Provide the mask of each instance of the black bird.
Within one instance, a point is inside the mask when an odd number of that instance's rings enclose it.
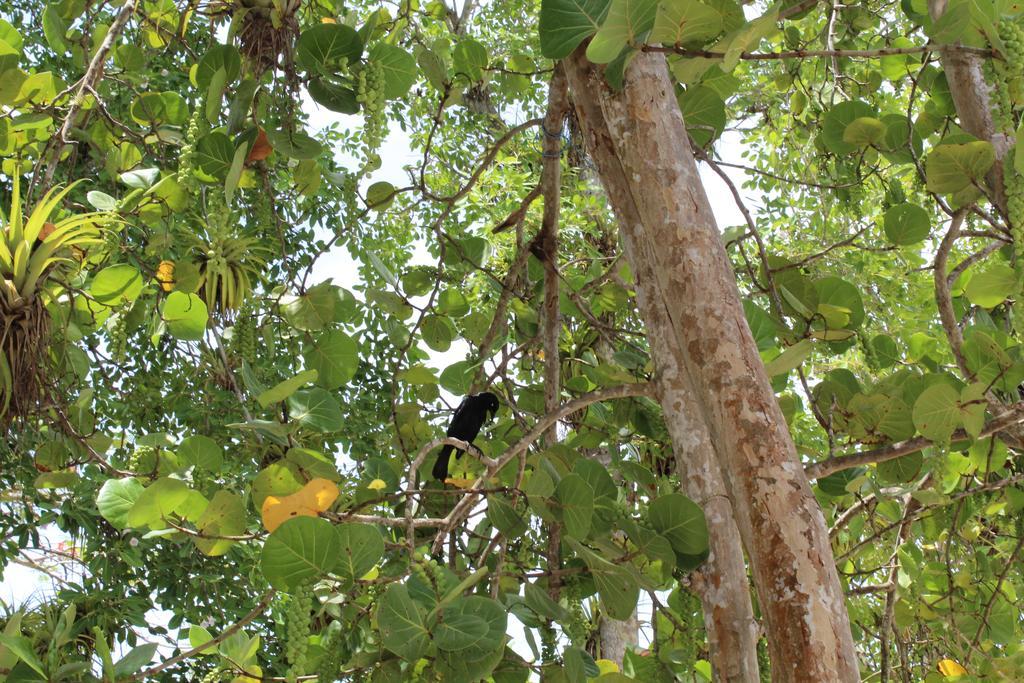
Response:
[[[484,423],[492,419],[498,410],[499,404],[497,396],[489,391],[478,394],[467,396],[456,409],[446,432],[447,436],[471,443],[475,439]],[[446,445],[441,449],[432,471],[435,479],[444,481],[448,475],[449,457],[452,451],[457,449],[450,445]],[[461,457],[463,450],[457,450],[457,457]]]

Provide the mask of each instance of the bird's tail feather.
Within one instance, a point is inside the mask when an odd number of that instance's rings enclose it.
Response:
[[[454,448],[449,445],[444,445],[441,450],[434,465],[432,473],[436,480],[444,481],[447,477],[448,473],[449,458]]]

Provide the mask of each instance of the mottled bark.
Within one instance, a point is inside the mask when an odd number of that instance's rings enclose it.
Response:
[[[751,562],[752,573],[768,631],[774,681],[855,682],[860,676],[842,591],[822,514],[812,493],[744,316],[735,278],[699,176],[662,54],[639,54],[628,67],[622,93],[613,93],[604,82],[602,70],[587,62],[581,47],[565,64],[583,128],[619,221],[635,273],[648,261],[656,282],[652,287],[665,307],[665,320],[646,320],[649,338],[674,347],[684,363],[681,370],[694,388],[700,416],[709,428],[739,530]],[[686,406],[669,404],[669,413],[681,412]]]
[[[560,211],[561,169],[561,131],[568,108],[567,82],[562,68],[555,68],[549,87],[548,109],[542,126],[544,132],[541,189],[545,201],[541,227],[533,246],[533,251],[543,264],[544,272],[541,337],[544,358],[545,409],[548,414],[555,412],[560,404],[560,361],[559,344],[562,324],[560,313],[558,259],[558,227]],[[556,524],[549,529],[547,549],[548,570],[561,569],[561,526]],[[551,574],[548,584],[549,594],[553,600],[559,600],[561,581],[558,574]],[[544,444],[550,448],[558,442],[557,422],[545,433]]]
[[[675,453],[676,465],[684,492],[704,509],[710,533],[710,556],[694,579],[694,589],[701,597],[712,666],[717,680],[733,683],[756,683],[759,679],[756,651],[757,631],[752,609],[741,541],[715,454],[715,448],[686,373],[682,351],[670,333],[671,321],[655,272],[656,257],[650,243],[637,232],[641,222],[613,148],[606,144],[594,144],[592,136],[601,131],[607,132],[599,99],[578,94],[583,82],[581,64],[569,66],[578,117],[587,123],[588,151],[597,165],[618,218],[627,257],[632,265],[639,308],[647,327],[650,348],[657,370],[656,385]]]
[[[982,68],[986,57],[966,51],[949,50],[941,52],[940,59],[957,112],[961,127],[976,138],[992,142],[997,160],[987,177],[992,190],[994,202],[1002,213],[1006,215],[1006,198],[1003,177],[1003,158],[1014,142],[1012,138],[996,130],[992,117],[991,89],[984,78]],[[929,0],[928,8],[931,18],[936,21],[945,11],[948,0]]]
[[[621,669],[625,652],[629,649],[634,648],[638,645],[639,622],[635,611],[630,619],[623,621],[614,620],[602,616],[599,625],[599,634],[600,658],[611,660],[617,664]]]

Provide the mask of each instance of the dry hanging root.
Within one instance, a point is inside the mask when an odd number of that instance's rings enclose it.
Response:
[[[12,419],[29,414],[37,403],[41,387],[45,379],[45,354],[48,348],[49,334],[49,316],[41,299],[37,297],[28,302],[11,308],[6,298],[0,298],[0,400],[0,427],[6,427]]]

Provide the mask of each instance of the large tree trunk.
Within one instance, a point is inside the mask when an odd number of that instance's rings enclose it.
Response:
[[[710,555],[691,585],[701,599],[711,661],[716,680],[732,683],[756,683],[760,680],[757,658],[757,627],[754,619],[741,540],[715,454],[715,447],[685,369],[685,360],[672,335],[648,334],[651,353],[657,368],[657,389],[670,435],[683,492],[702,507],[709,527]],[[626,255],[632,267],[640,312],[649,330],[667,330],[670,326],[670,317],[654,271],[656,259],[648,242],[634,234],[625,235],[641,223],[623,177],[610,182],[606,175],[619,169],[612,147],[598,144],[587,149],[605,177],[608,193],[619,217]],[[580,119],[590,122],[592,129],[603,124],[603,115],[597,98],[577,96],[575,103]]]
[[[582,46],[565,63],[583,129],[616,214],[631,258],[651,263],[633,262],[635,273],[648,266],[657,281],[652,287],[665,306],[665,319],[646,320],[651,346],[666,344],[678,353],[712,438],[740,532],[750,558],[753,576],[768,631],[773,680],[858,682],[858,666],[843,595],[822,515],[805,476],[747,324],[735,280],[697,170],[662,54],[638,54],[626,72],[624,92],[614,93],[606,86],[602,70],[586,61]],[[665,407],[670,414],[686,407],[670,404]]]

